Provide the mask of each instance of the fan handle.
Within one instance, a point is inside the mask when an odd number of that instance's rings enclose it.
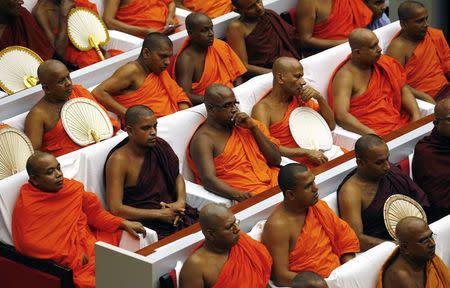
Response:
[[[96,51],[98,55],[102,61],[105,60],[104,56],[99,47],[99,41],[93,35],[89,35],[88,39],[89,43]]]
[[[91,130],[89,132],[95,142],[95,143],[99,143],[100,142],[100,138],[96,132],[97,131]]]
[[[24,76],[23,77],[23,82],[25,86],[25,87],[30,88],[36,86],[39,82],[39,80],[35,77],[31,75],[26,75]]]

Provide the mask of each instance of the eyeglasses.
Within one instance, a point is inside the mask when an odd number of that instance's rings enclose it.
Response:
[[[212,106],[217,108],[226,109],[230,109],[235,107],[241,103],[238,101],[232,101],[234,102],[229,102],[222,105],[209,104]]]
[[[235,228],[239,228],[239,223],[240,225],[241,220],[236,218],[235,222],[228,228],[226,229],[231,230]]]
[[[429,243],[430,241],[434,241],[434,237],[438,236],[434,233],[433,232],[430,236],[425,238],[418,241],[418,243],[423,244],[423,245]]]

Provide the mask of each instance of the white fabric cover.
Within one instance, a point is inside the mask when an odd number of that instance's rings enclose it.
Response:
[[[247,233],[247,234],[255,240],[261,242],[262,233],[264,228],[264,226],[267,220],[259,220],[255,225],[251,230],[251,231]]]
[[[6,124],[10,125],[10,126],[22,131],[24,131],[24,126],[26,117],[29,112],[27,111],[11,118],[4,120],[3,123]]]
[[[144,238],[142,234],[139,234],[139,239],[137,239],[130,235],[128,232],[124,231],[122,234],[119,246],[120,247],[124,249],[129,251],[134,252],[147,246],[148,246],[153,243],[158,241],[157,233],[153,230],[144,227],[146,231],[146,238],[145,236]]]
[[[337,194],[338,193],[334,192],[332,193],[321,199],[321,200],[325,201],[331,210],[334,210],[332,211],[336,213],[335,214],[339,216],[338,202],[337,198]]]
[[[444,262],[450,268],[450,244],[449,246],[450,238],[450,215],[449,215],[429,225],[430,229],[435,233],[434,238],[436,245],[436,253]]]

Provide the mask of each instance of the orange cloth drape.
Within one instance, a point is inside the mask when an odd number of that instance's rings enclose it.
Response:
[[[149,74],[142,85],[136,90],[127,94],[115,96],[115,100],[126,108],[136,105],[143,105],[147,106],[154,111],[157,117],[160,117],[172,114],[178,111],[178,103],[185,103],[191,105],[190,100],[184,92],[170,76],[166,69],[159,76],[153,73]]]
[[[407,124],[411,115],[402,109],[402,98],[401,89],[406,83],[406,75],[402,66],[394,59],[383,54],[380,59],[374,65],[373,72],[366,91],[362,94],[351,98],[350,103],[349,112],[354,116],[363,124],[374,130],[378,135],[383,136]],[[349,61],[351,56],[350,56],[338,66],[331,77],[328,88],[328,102],[332,108],[334,101],[332,91],[332,83],[335,75],[343,65]]]
[[[60,117],[55,127],[45,133],[44,133],[42,142],[41,151],[51,153],[56,157],[72,152],[83,147],[73,142],[67,134],[64,129],[61,118]],[[95,98],[91,95],[89,91],[84,88],[80,85],[73,85],[72,90],[72,94],[70,95],[68,100],[81,97],[90,99],[96,102]],[[112,117],[110,117],[115,133],[120,129],[120,125],[118,121]],[[97,103],[102,107],[101,104]]]
[[[265,158],[258,146],[250,130],[239,127],[234,127],[222,153],[213,159],[214,161],[217,177],[238,191],[249,192],[257,194],[278,185],[277,178],[279,169],[275,167],[269,167]],[[259,128],[275,145],[279,146],[279,141],[271,136],[268,131],[261,122],[254,120]],[[201,179],[188,150],[188,162],[195,176],[197,183],[201,184]]]
[[[40,191],[29,183],[24,184],[21,188],[12,217],[12,235],[15,248],[20,252],[28,256],[40,259],[47,259],[72,269],[75,283],[78,287],[95,287],[95,256],[94,245],[96,241],[104,241],[118,246],[122,232],[118,228],[124,220],[114,216],[104,210],[97,196],[93,193],[84,191],[83,184],[75,180],[65,179],[63,188],[54,193]],[[83,255],[88,256],[88,264],[82,265]]]
[[[220,273],[215,283],[212,288],[240,287],[265,288],[268,285],[270,278],[272,262],[271,256],[264,245],[253,239],[245,233],[241,233],[237,244],[232,247],[227,260],[222,268]]]
[[[234,88],[233,81],[238,77],[245,73],[247,70],[241,60],[227,43],[219,39],[214,39],[213,45],[209,47],[205,57],[205,62],[202,75],[198,83],[192,83],[192,92],[196,94],[203,95],[206,89],[210,84],[217,83],[225,85],[231,88]],[[175,77],[175,72],[176,62],[179,56],[188,45],[190,40],[187,38],[173,61],[175,65],[172,65],[172,77]]]
[[[311,271],[316,273],[325,278],[329,276],[332,271],[340,265],[340,257],[347,253],[354,253],[359,252],[360,248],[357,236],[348,224],[337,216],[328,206],[324,201],[320,200],[313,206],[309,207],[305,222],[294,248],[289,255],[289,270],[294,272],[305,271]]]
[[[7,128],[11,127],[10,126],[6,124],[2,123],[0,123],[0,129]]]
[[[172,2],[172,0],[132,0],[129,4],[119,7],[116,13],[116,19],[130,25],[149,28],[159,30],[161,31],[165,28],[167,16],[169,12],[168,8],[168,4]],[[177,18],[174,16],[175,24],[179,24]]]
[[[233,7],[231,0],[184,0],[183,5],[191,11],[200,12],[206,15],[211,18],[215,18],[225,14],[231,12]]]
[[[322,22],[314,25],[313,37],[325,39],[347,39],[350,33],[356,28],[366,28],[371,22],[373,13],[365,4],[363,0],[332,0],[332,10],[328,18]]]
[[[426,283],[425,288],[445,288],[450,287],[450,271],[445,264],[439,257],[440,256],[435,255],[432,259],[427,262],[426,269]],[[392,262],[394,260],[398,257],[399,253],[399,248],[396,248],[387,261],[386,261],[378,275],[378,280],[376,288],[383,288],[383,274],[384,272]]]

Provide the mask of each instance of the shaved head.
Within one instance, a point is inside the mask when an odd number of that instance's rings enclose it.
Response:
[[[291,190],[295,188],[296,182],[296,175],[301,173],[305,173],[309,169],[305,165],[298,163],[291,163],[281,167],[281,168],[278,175],[278,183],[280,188],[283,192],[284,194],[287,190]]]
[[[185,20],[186,30],[191,31],[195,29],[199,23],[203,23],[211,21],[211,19],[207,16],[205,14],[196,12],[192,12],[187,16]]]
[[[68,71],[67,67],[61,62],[60,61],[51,59],[51,60],[44,61],[44,62],[40,64],[38,68],[37,73],[40,83],[46,85],[49,81],[54,79],[55,78],[55,74],[59,74],[62,71]]]
[[[224,85],[216,83],[213,83],[206,88],[204,96],[204,103],[207,104],[214,104],[220,102],[225,97],[231,94],[233,94],[233,91],[228,87]]]
[[[360,48],[368,45],[374,37],[377,38],[375,34],[371,30],[364,28],[356,28],[350,33],[349,38],[349,43],[352,50],[356,49],[360,49]]]
[[[136,106],[129,107],[126,112],[124,117],[125,121],[126,126],[132,126],[138,122],[141,117],[153,116],[154,112],[148,107],[144,105],[134,105]]]
[[[417,1],[404,1],[399,5],[398,10],[398,16],[400,21],[402,21],[409,20],[415,13],[417,9],[425,8],[425,6],[421,3]]]
[[[162,33],[158,32],[152,32],[147,35],[144,39],[142,46],[141,54],[142,54],[142,50],[146,48],[151,51],[156,51],[160,49],[164,44],[173,47],[173,43],[172,42],[168,36]]]
[[[373,147],[381,145],[386,145],[382,138],[375,134],[366,134],[358,139],[355,144],[355,154],[357,158],[364,159],[367,155],[370,149]]]
[[[283,72],[292,70],[300,66],[302,67],[301,63],[296,59],[291,57],[280,57],[275,60],[273,64],[272,71],[273,75],[275,75],[279,73],[283,73]]]
[[[313,272],[307,271],[302,271],[297,274],[294,278],[292,282],[292,288],[328,288],[328,286],[325,280],[319,275]]]
[[[201,210],[199,214],[199,223],[203,231],[209,229],[213,229],[217,227],[219,223],[223,222],[231,212],[224,204],[211,203],[204,206]]]
[[[446,98],[437,102],[437,103],[435,106],[434,110],[436,118],[442,118],[450,116],[450,98]]]
[[[418,232],[423,231],[423,230],[428,228],[428,226],[426,222],[422,219],[417,217],[409,216],[411,217],[406,217],[400,220],[397,225],[395,231],[395,233],[399,242],[407,242],[411,241]]]
[[[46,160],[53,159],[57,159],[51,154],[46,152],[36,151],[29,157],[26,163],[26,170],[29,176],[37,175],[41,173],[42,173],[42,165]]]

